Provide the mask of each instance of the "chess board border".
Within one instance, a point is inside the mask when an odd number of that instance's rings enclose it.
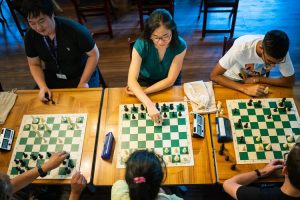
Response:
[[[251,164],[268,163],[274,159],[265,159],[255,160],[251,159],[247,160],[241,160],[240,157],[238,149],[238,143],[234,125],[235,122],[231,120],[235,117],[232,114],[231,110],[235,108],[233,108],[231,102],[233,103],[244,102],[242,103],[246,103],[251,99],[234,99],[230,100],[226,100],[227,109],[228,117],[230,121],[231,126],[232,134],[233,141],[235,154],[236,160],[236,164]],[[286,98],[286,101],[290,101],[291,102],[293,107],[291,108],[295,110],[295,112],[294,113],[297,119],[299,125],[300,121],[299,114],[295,103],[293,98]],[[268,102],[268,103],[272,101],[279,103],[282,99],[283,98],[262,98],[260,99],[253,99],[253,102],[259,100],[263,102]],[[282,151],[282,152],[286,152],[285,151]],[[290,151],[286,151],[287,152],[289,152]]]
[[[192,139],[190,123],[189,117],[190,113],[189,114],[188,106],[187,102],[183,101],[173,101],[171,102],[157,102],[160,106],[164,104],[164,103],[169,104],[183,104],[185,111],[186,117],[185,115],[187,130],[187,139],[189,151],[190,161],[189,163],[172,163],[172,165],[168,165],[166,161],[166,167],[173,167],[190,166],[194,166],[194,154],[192,146]],[[122,134],[121,135],[122,129],[123,116],[121,114],[124,107],[126,105],[131,107],[133,104],[134,103],[129,103],[131,104],[120,104],[119,107],[119,111],[118,130],[118,152],[116,168],[125,168],[125,165],[121,165],[119,161],[120,159],[121,146],[122,138],[121,140]],[[134,105],[139,106],[140,108],[141,103],[135,103]],[[146,114],[147,116],[148,118],[148,114]]]
[[[79,171],[80,169],[82,154],[83,147],[84,145],[84,141],[86,129],[88,118],[88,113],[69,113],[65,114],[29,114],[23,115],[21,124],[19,129],[18,134],[13,150],[7,172],[7,174],[10,178],[14,178],[18,175],[11,175],[10,173],[12,169],[15,156],[18,151],[17,150],[17,146],[20,142],[20,140],[22,137],[23,130],[25,125],[29,123],[25,120],[33,117],[45,118],[52,117],[71,117],[75,116],[75,117],[79,116],[83,116],[85,121],[83,123],[84,127],[82,127],[82,131],[81,140],[78,150],[82,150],[78,152],[78,156],[76,159],[76,165],[75,167],[69,175],[58,175],[54,178],[52,177],[48,174],[47,176],[43,177],[39,177],[36,179],[49,180],[50,180],[71,179],[76,170]],[[57,169],[58,168],[51,170],[53,171]]]

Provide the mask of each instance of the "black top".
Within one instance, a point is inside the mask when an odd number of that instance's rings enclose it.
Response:
[[[291,197],[285,194],[281,191],[279,187],[263,188],[254,187],[250,186],[242,186],[238,188],[237,193],[237,199],[240,200],[300,200],[300,197]]]
[[[66,75],[68,80],[75,79],[79,81],[84,69],[87,59],[86,51],[87,52],[91,51],[95,44],[95,43],[89,31],[85,27],[78,23],[69,19],[61,17],[55,17],[56,29],[57,53],[57,65],[54,57],[44,40],[44,37],[31,29],[26,33],[25,40],[25,45],[26,55],[29,57],[38,57],[45,62],[45,66],[44,73],[47,80],[51,80],[56,81],[56,73],[61,73]]]

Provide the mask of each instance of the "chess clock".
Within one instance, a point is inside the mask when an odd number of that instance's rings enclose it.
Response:
[[[217,132],[218,140],[219,143],[228,142],[232,141],[232,133],[231,129],[230,120],[228,118],[222,117],[216,117],[216,128]]]
[[[2,128],[2,130],[0,134],[0,149],[7,150],[11,150],[11,148],[13,140],[14,134],[14,130],[7,128]]]
[[[200,137],[204,138],[204,117],[201,115],[197,113],[195,114],[194,115],[193,131],[193,137]]]

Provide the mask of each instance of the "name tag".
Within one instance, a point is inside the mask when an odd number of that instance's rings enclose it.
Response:
[[[57,78],[61,79],[65,79],[66,81],[67,77],[65,74],[56,74]]]

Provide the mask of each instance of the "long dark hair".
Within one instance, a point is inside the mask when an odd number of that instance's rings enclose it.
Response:
[[[147,41],[152,42],[151,37],[152,33],[158,28],[162,25],[167,29],[172,31],[172,38],[170,43],[170,47],[173,48],[174,48],[179,44],[179,40],[176,23],[175,22],[170,12],[165,9],[155,9],[150,15],[145,24],[145,28],[143,32],[142,33],[142,38]]]
[[[154,153],[147,150],[137,150],[131,154],[126,163],[125,179],[129,187],[129,194],[131,200],[152,200],[156,199],[158,193],[162,182],[164,178],[164,170],[166,170],[165,164],[162,158],[159,157]],[[145,179],[142,183],[136,183],[135,178],[137,177],[141,177]]]

